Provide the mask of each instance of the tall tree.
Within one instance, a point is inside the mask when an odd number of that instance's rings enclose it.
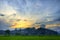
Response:
[[[6,35],[10,35],[10,30],[7,30],[5,31]]]

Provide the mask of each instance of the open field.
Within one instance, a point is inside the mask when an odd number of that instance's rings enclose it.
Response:
[[[0,36],[0,40],[60,40],[60,36]]]

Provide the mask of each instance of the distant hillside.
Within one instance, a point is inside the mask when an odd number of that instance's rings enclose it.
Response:
[[[16,30],[15,32],[15,30],[13,31],[10,32],[15,34],[16,33],[23,35],[57,35],[59,34],[55,31],[49,30],[50,29],[41,28],[37,29],[33,28],[29,28],[25,29]]]
[[[11,35],[57,35],[59,34],[55,31],[49,30],[50,29],[41,28],[37,29],[33,28],[27,28],[25,29],[21,29],[17,30],[17,29],[10,31],[9,30],[5,31],[0,30],[0,35],[8,34]]]
[[[56,35],[59,34],[55,31],[43,28],[39,28],[37,31],[38,34],[45,35]]]
[[[55,31],[59,33],[60,35],[60,26],[56,26],[58,27],[48,28]]]

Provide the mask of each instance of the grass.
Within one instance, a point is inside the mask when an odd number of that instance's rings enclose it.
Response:
[[[0,40],[60,40],[60,36],[0,36]]]

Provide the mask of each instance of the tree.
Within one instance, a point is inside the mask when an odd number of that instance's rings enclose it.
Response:
[[[10,30],[7,30],[5,31],[6,35],[10,35]]]

